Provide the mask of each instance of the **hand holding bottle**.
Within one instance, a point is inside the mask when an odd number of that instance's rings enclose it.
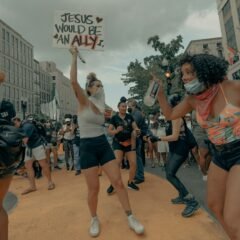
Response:
[[[155,74],[151,72],[152,79],[150,80],[150,84],[148,89],[145,95],[144,100],[144,104],[150,107],[151,106],[153,106],[156,100],[158,93],[158,92],[163,90],[163,86],[162,81],[158,78],[157,78],[156,74]]]

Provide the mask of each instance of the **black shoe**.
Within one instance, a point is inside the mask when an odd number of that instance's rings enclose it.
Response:
[[[136,186],[134,182],[130,182],[130,184],[128,181],[128,188],[134,190],[138,191],[139,189],[139,187],[137,185]]]
[[[200,207],[200,204],[195,200],[193,200],[189,202],[183,211],[182,214],[183,217],[189,217],[193,215]]]
[[[107,190],[107,192],[109,195],[113,193],[114,191],[114,187],[111,185],[110,185]]]
[[[81,170],[76,170],[75,175],[76,176],[81,174]]]
[[[144,180],[136,179],[134,182],[134,184],[140,184],[144,182]]]
[[[69,170],[70,168],[69,164],[66,164],[66,169]]]
[[[36,177],[35,175],[36,179],[38,179],[42,177],[42,173],[40,172],[36,173]]]
[[[185,204],[186,202],[186,201],[183,197],[179,196],[173,199],[171,199],[172,204]]]
[[[71,169],[72,172],[74,170],[74,166],[72,166]]]
[[[62,170],[61,169],[58,165],[57,165],[53,167],[55,168],[54,169]]]

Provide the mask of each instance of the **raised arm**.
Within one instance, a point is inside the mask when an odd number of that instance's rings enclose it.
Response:
[[[173,108],[172,108],[168,102],[167,98],[164,92],[162,81],[155,76],[157,75],[152,74],[153,80],[158,81],[160,85],[160,87],[157,98],[161,109],[163,113],[163,114],[167,120],[172,120],[180,118],[186,115],[187,113],[192,111],[193,109],[192,104],[190,104],[191,100],[191,97],[189,96],[185,97],[180,103]]]
[[[77,65],[78,51],[76,47],[72,46],[70,49],[70,51],[72,54],[72,60],[70,72],[70,79],[72,87],[74,91],[76,97],[81,107],[87,106],[89,103],[89,101],[86,95],[84,90],[82,89],[77,80]]]
[[[177,141],[179,138],[181,126],[183,122],[184,121],[180,118],[177,119],[172,121],[172,134],[167,136],[163,136],[161,137],[160,135],[160,139],[163,141],[169,141],[167,142]]]

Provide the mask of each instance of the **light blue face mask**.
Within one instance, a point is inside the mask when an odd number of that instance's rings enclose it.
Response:
[[[204,91],[206,88],[204,84],[204,83],[199,81],[198,78],[195,78],[195,79],[189,82],[184,84],[184,87],[187,92],[188,93],[194,95],[195,95]]]

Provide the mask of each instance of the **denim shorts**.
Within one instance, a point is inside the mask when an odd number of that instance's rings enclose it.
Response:
[[[213,157],[212,161],[219,167],[226,171],[228,171],[235,165],[240,165],[240,140],[237,140],[226,144],[220,145],[209,144],[210,150],[210,151]]]
[[[81,167],[82,169],[86,169],[97,166],[106,164],[106,163],[115,159],[115,156],[112,149],[109,144],[107,139],[105,135],[101,135],[101,136],[90,138],[82,138],[80,142],[80,157]]]

